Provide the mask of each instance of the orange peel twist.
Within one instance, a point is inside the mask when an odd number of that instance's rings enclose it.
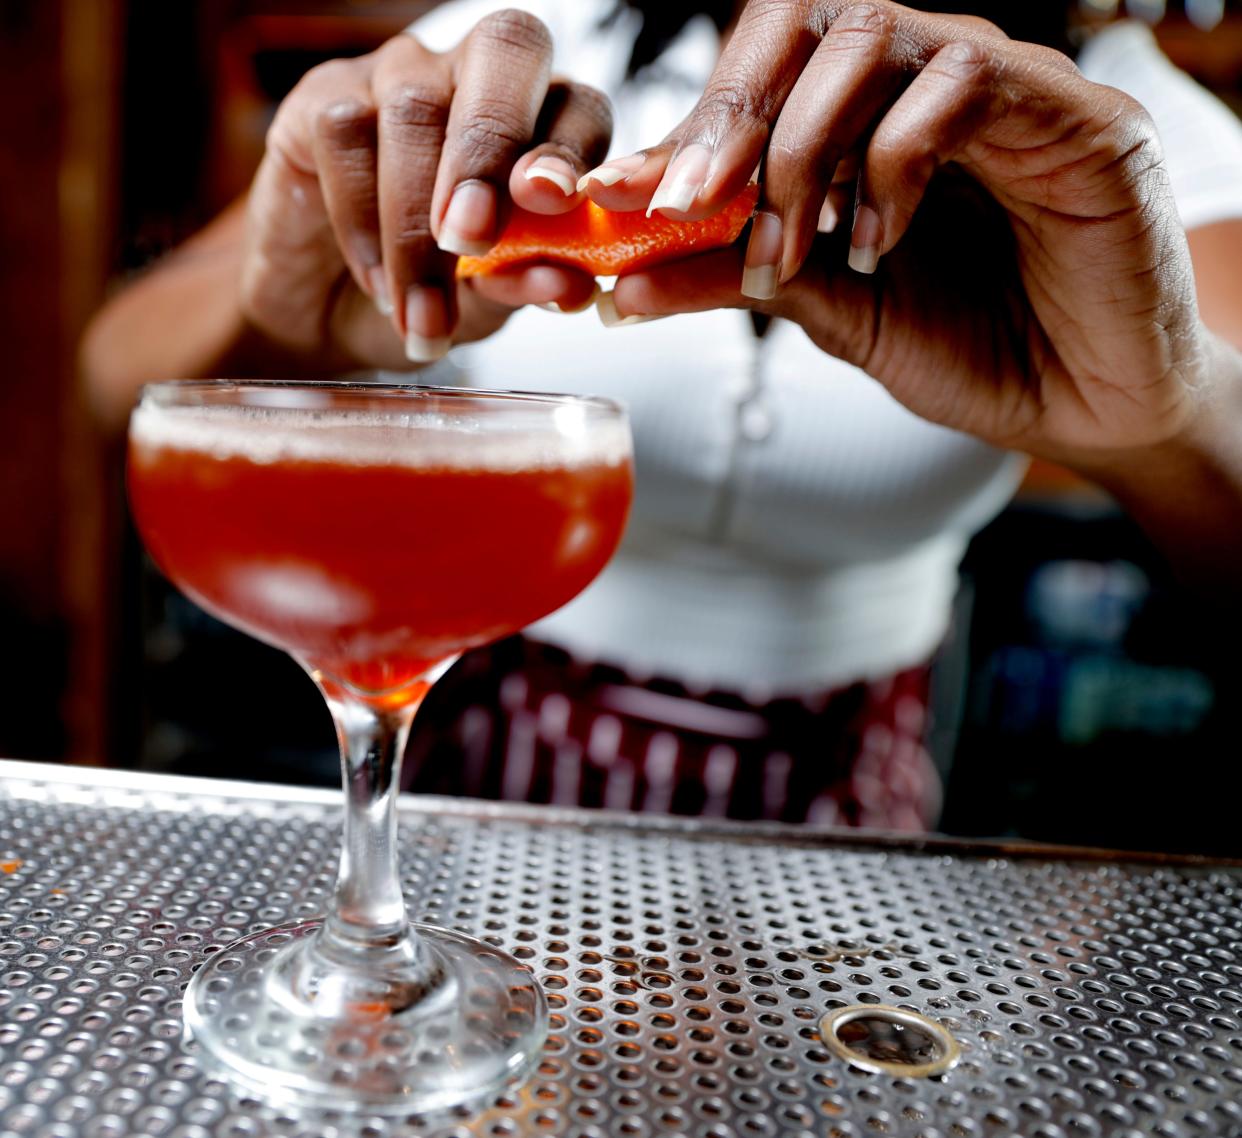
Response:
[[[566,213],[555,215],[536,214],[514,206],[496,245],[482,256],[460,258],[457,265],[458,279],[486,275],[531,263],[551,263],[575,267],[595,276],[611,276],[648,268],[663,262],[726,246],[736,240],[755,209],[759,188],[752,183],[715,215],[699,221],[675,221],[657,213],[647,217],[643,211],[611,212],[587,200]]]

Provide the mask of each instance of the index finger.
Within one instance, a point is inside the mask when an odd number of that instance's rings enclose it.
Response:
[[[584,179],[590,197],[604,207],[617,210],[657,209],[695,220],[711,215],[742,190],[762,159],[770,128],[801,71],[819,43],[830,17],[849,5],[842,3],[823,5],[806,0],[750,0],[699,99],[687,117],[656,146],[629,158],[611,159]]]
[[[606,208],[627,211],[645,206],[696,221],[715,212],[739,192],[762,162],[776,121],[822,41],[846,15],[857,27],[894,25],[900,31],[885,48],[894,68],[915,73],[949,36],[986,37],[1002,34],[986,21],[970,17],[930,15],[887,0],[749,0],[694,110],[658,145],[629,158],[610,160],[583,180],[592,199]],[[826,168],[819,179],[825,186],[832,181],[833,171]]]
[[[502,195],[514,163],[531,144],[537,120],[548,90],[552,52],[551,34],[540,20],[526,12],[510,8],[482,18],[467,37],[455,67],[455,89],[431,202],[430,225],[440,250],[457,255],[478,255],[490,248],[499,233],[504,200]]]

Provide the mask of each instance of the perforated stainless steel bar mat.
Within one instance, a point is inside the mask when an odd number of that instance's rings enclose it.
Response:
[[[716,829],[563,812],[411,800],[405,804],[403,867],[410,908],[423,919],[486,936],[530,963],[552,1002],[553,1026],[542,1065],[528,1083],[477,1114],[432,1120],[296,1114],[247,1100],[203,1072],[181,1037],[179,997],[196,964],[246,931],[320,912],[332,886],[339,818],[333,794],[0,763],[0,1138],[118,1138],[139,1135],[185,1138],[577,1135],[604,1138],[904,1135],[930,1138],[1242,1135],[1242,870],[1181,863],[1147,864],[933,845],[929,850],[770,827]],[[923,1079],[861,1069],[819,1035],[824,1014],[851,1005],[891,1005],[943,1026],[961,1051],[955,1067]],[[853,1047],[866,1045],[866,1017],[834,1016],[851,1024]],[[890,1024],[870,1037],[888,1047],[911,1027]]]

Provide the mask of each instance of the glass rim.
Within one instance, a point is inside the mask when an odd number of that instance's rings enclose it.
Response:
[[[430,396],[454,399],[477,399],[481,402],[510,403],[523,405],[582,406],[624,417],[628,414],[623,404],[603,395],[545,392],[360,380],[308,380],[194,378],[152,381],[140,386],[135,406],[150,399],[158,405],[173,405],[160,399],[160,393],[204,391],[253,390],[264,391],[287,390],[318,391],[394,398],[400,396]]]

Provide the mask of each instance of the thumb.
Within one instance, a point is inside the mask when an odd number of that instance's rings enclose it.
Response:
[[[741,248],[731,247],[660,265],[618,278],[613,295],[619,316],[688,313],[724,308],[746,308],[799,323],[816,345],[828,354],[865,369],[870,360],[879,329],[880,277],[859,274],[848,269],[844,257],[811,257],[796,276],[778,288],[772,299],[755,300],[740,293],[744,258]]]

